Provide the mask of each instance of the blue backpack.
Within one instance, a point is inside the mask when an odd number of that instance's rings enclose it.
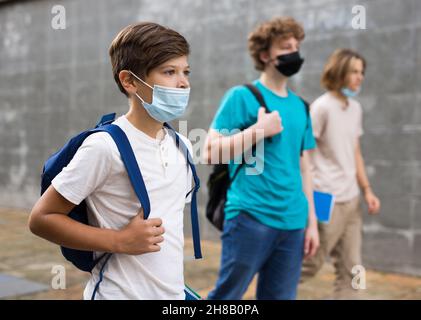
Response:
[[[97,132],[106,132],[110,134],[117,146],[135,192],[142,206],[144,214],[144,218],[147,219],[150,213],[150,204],[148,194],[142,176],[141,172],[127,137],[120,127],[111,123],[115,120],[115,113],[111,113],[103,116],[95,128],[83,132],[74,137],[70,140],[59,151],[54,154],[45,162],[41,179],[41,195],[47,190],[55,176],[59,174],[63,168],[67,166],[85,139],[90,135]],[[200,182],[191,156],[186,146],[175,131],[169,124],[165,123],[164,125],[180,150],[186,158],[187,165],[191,169],[195,185],[186,197],[192,192],[191,207],[191,214],[192,232],[195,258],[198,259],[202,258],[200,243],[200,239],[197,208],[197,192],[200,186]],[[104,267],[113,253],[106,253],[95,259],[93,251],[85,251],[68,248],[61,246],[61,251],[64,257],[79,269],[86,272],[92,272],[93,268],[102,260],[103,260],[99,275],[99,279],[96,285],[91,298],[94,299],[103,277]],[[88,224],[87,210],[85,201],[82,201],[79,205],[75,206],[68,215],[71,218],[84,224]],[[186,299],[194,299],[186,288]]]

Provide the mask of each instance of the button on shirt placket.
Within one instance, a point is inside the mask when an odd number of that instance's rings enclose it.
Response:
[[[164,144],[160,144],[159,147],[160,151],[161,161],[164,171],[165,177],[166,175],[169,163],[168,154],[168,148]]]

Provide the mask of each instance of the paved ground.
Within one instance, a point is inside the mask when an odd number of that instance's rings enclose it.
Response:
[[[27,228],[28,212],[23,210],[9,209],[0,209],[0,274],[9,275],[43,284],[51,288],[52,279],[56,275],[51,272],[54,265],[64,265],[66,270],[66,290],[48,290],[25,295],[9,296],[8,299],[81,299],[84,284],[87,279],[87,275],[73,267],[62,258],[58,247],[31,234]],[[377,272],[368,269],[366,278],[367,282],[367,288],[364,292],[364,299],[421,299],[421,278]],[[202,296],[206,296],[215,282],[219,265],[220,246],[218,242],[203,241],[203,250],[205,259],[197,261],[186,261],[186,283],[197,290]],[[300,286],[298,299],[331,299],[333,273],[331,265],[326,265],[321,272],[318,277]],[[243,298],[248,299],[254,299],[255,282],[254,281]],[[186,254],[192,254],[191,241],[186,241]]]

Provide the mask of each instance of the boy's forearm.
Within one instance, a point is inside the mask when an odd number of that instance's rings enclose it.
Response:
[[[230,136],[221,136],[213,138],[213,140],[209,142],[208,149],[208,157],[209,163],[226,163],[230,160],[240,155],[249,149],[260,141],[264,139],[264,134],[257,129],[255,125],[253,125],[248,128],[242,131]]]
[[[90,251],[111,252],[117,252],[117,231],[115,230],[99,228],[80,223],[61,213],[52,213],[38,216],[36,222],[31,223],[31,231],[37,235],[50,241],[62,246],[74,249]]]
[[[305,177],[306,175],[305,182],[304,191],[307,198],[309,208],[308,221],[308,225],[312,224],[317,223],[317,220],[315,212],[314,203],[313,190],[312,177],[310,172],[305,173]]]
[[[361,189],[365,192],[371,189],[370,183],[369,181],[366,173],[364,160],[359,146],[357,146],[356,153],[356,169],[357,181]]]
[[[313,186],[313,179],[312,174],[310,168],[310,161],[308,156],[307,151],[305,151],[302,160],[301,167],[301,171],[303,179],[303,189],[307,199],[309,208],[308,221],[308,225],[312,224],[317,223],[317,219],[316,217],[314,205]]]

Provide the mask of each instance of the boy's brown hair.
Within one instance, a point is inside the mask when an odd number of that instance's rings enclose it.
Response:
[[[260,58],[260,52],[268,51],[275,39],[287,39],[292,36],[299,41],[303,40],[305,36],[304,30],[301,24],[291,17],[278,17],[260,24],[253,32],[251,32],[248,38],[248,45],[249,51],[253,59],[256,69],[260,71],[264,71],[265,63]]]
[[[151,70],[171,59],[190,54],[190,49],[187,40],[180,34],[173,30],[155,23],[147,22],[144,22],[130,25],[121,30],[112,42],[109,50],[114,78],[121,92],[128,96],[127,93],[120,83],[119,76],[120,71],[125,70],[130,70],[143,79],[148,75]]]
[[[366,60],[358,53],[350,49],[336,49],[333,53],[329,58],[324,68],[323,73],[321,79],[321,84],[325,89],[333,91],[338,91],[346,85],[347,75],[350,70],[352,60],[357,59],[361,60],[363,64],[364,73],[366,69]]]

